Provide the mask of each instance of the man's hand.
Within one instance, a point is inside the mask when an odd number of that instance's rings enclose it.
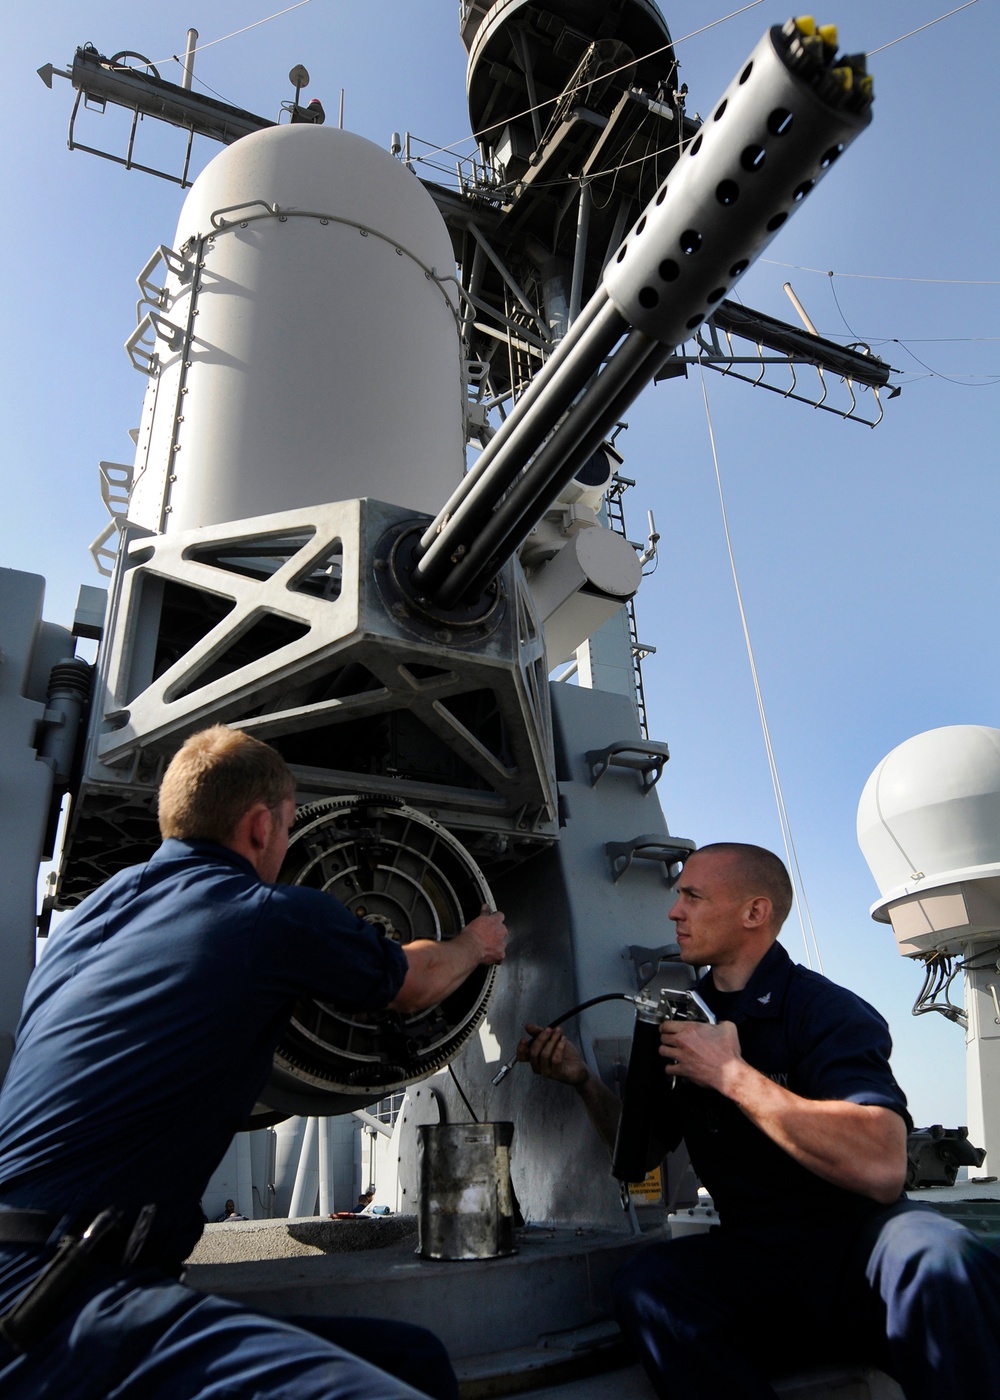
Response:
[[[467,939],[478,955],[478,964],[500,964],[504,959],[506,950],[507,934],[504,914],[499,911],[491,911],[484,905],[481,913],[466,926],[458,936]]]
[[[800,1164],[827,1181],[888,1205],[900,1197],[906,1170],[906,1127],[903,1119],[890,1108],[847,1101],[807,1099],[772,1081],[742,1059],[736,1025],[724,1021],[714,1026],[699,1022],[667,1021],[661,1026],[660,1037],[666,1072],[717,1091],[735,1103],[750,1120]]]
[[[404,947],[408,967],[406,978],[396,997],[389,1004],[391,1008],[405,1012],[420,1010],[438,1003],[456,990],[478,966],[500,964],[505,958],[507,935],[503,913],[491,912],[484,906],[483,911],[449,941],[415,940]]]
[[[573,1087],[581,1099],[594,1126],[609,1150],[613,1152],[620,1110],[619,1100],[605,1085],[599,1077],[591,1074],[581,1053],[559,1028],[545,1027],[527,1023],[525,1028],[529,1034],[518,1043],[516,1060],[530,1063],[534,1074]]]
[[[696,1021],[667,1020],[660,1027],[660,1054],[667,1062],[665,1071],[704,1087],[715,1089],[724,1094],[735,1069],[744,1064],[741,1053],[737,1028],[734,1023],[724,1021],[714,1025]]]
[[[583,1086],[589,1077],[589,1071],[580,1053],[559,1028],[543,1028],[528,1022],[525,1028],[531,1038],[522,1038],[517,1047],[516,1056],[518,1061],[530,1063],[534,1074],[579,1088]]]

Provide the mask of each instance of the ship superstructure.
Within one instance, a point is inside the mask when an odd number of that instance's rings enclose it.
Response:
[[[553,1229],[604,1231],[601,1269],[632,1243],[638,1217],[625,1213],[590,1133],[544,1085],[492,1081],[533,1011],[685,980],[670,944],[637,932],[662,928],[665,894],[691,842],[670,832],[655,793],[669,750],[645,733],[633,599],[657,541],[629,542],[620,505],[626,479],[617,429],[629,404],[654,379],[681,375],[691,358],[738,375],[749,359],[761,381],[770,363],[818,369],[848,386],[839,413],[855,417],[862,385],[878,419],[889,366],[738,304],[733,286],[870,121],[871,89],[862,59],[838,54],[835,34],[805,21],[769,29],[702,123],[688,115],[666,23],[654,4],[507,4],[462,6],[469,110],[479,149],[450,186],[416,178],[409,137],[386,150],[311,116],[296,95],[287,124],[220,109],[122,60],[80,50],[70,74],[75,89],[225,143],[187,195],[175,235],[144,266],[131,358],[149,379],[132,463],[106,484],[113,522],[97,550],[111,578],[105,617],[85,595],[76,631],[102,637],[94,671],[73,660],[69,635],[41,625],[39,589],[12,580],[26,623],[11,711],[48,763],[30,776],[36,860],[51,822],[48,795],[72,794],[52,903],[67,906],[156,843],[154,796],[164,766],[185,736],[211,722],[231,723],[276,745],[295,771],[301,811],[284,876],[328,890],[394,938],[449,937],[486,902],[495,902],[522,935],[499,979],[490,972],[429,1015],[352,1018],[317,1002],[298,1007],[258,1111],[258,1125],[289,1115],[313,1121],[355,1110],[382,1142],[372,1155],[395,1174],[395,1208],[413,1204],[416,1127],[462,1113],[514,1122],[514,1183],[525,1218]],[[590,1010],[582,1038],[592,1067],[613,1084],[629,1050],[619,1007]],[[572,1297],[582,1252],[565,1265],[563,1311],[583,1324],[599,1305]],[[679,1180],[654,1188],[646,1226],[678,1201]],[[371,1109],[406,1091],[389,1122]],[[653,145],[665,155],[652,165],[632,155]],[[514,1323],[501,1345],[521,1345]]]

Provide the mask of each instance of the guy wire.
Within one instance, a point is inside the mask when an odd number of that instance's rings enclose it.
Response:
[[[805,925],[807,921],[819,969],[823,971],[822,960],[781,786],[754,655],[730,533],[711,413],[702,363],[699,359],[703,397],[726,543],[759,714],[787,863],[794,885],[807,963],[812,968],[812,959]]]

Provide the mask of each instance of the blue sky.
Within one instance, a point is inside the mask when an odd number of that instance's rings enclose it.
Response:
[[[874,50],[876,120],[738,286],[748,305],[794,320],[781,283],[790,279],[821,334],[850,343],[861,339],[899,369],[903,390],[874,431],[709,372],[706,382],[733,543],[780,775],[826,972],[871,999],[891,1020],[897,1069],[919,1122],[965,1123],[962,1031],[936,1017],[909,1017],[921,973],[897,955],[891,934],[867,916],[877,892],[854,838],[857,801],[868,775],[886,752],[912,734],[943,724],[998,723],[996,425],[1000,396],[1000,269],[997,262],[998,19],[985,0],[895,43],[953,6],[933,0],[878,4],[844,0],[819,20],[838,23],[844,48]],[[76,46],[89,41],[104,53],[138,49],[175,82],[188,24],[201,31],[195,76],[228,101],[276,117],[293,63],[305,63],[332,119],[345,89],[345,125],[386,146],[394,129],[448,146],[469,136],[457,5],[437,0],[314,0],[221,43],[212,42],[282,8],[280,3],[192,0],[175,21],[162,6],[56,0],[18,8],[7,20],[4,151],[2,414],[4,440],[0,563],[48,577],[47,617],[68,622],[80,582],[99,583],[86,549],[106,521],[96,479],[99,459],[128,461],[144,385],[120,347],[134,324],[135,276],[159,243],[171,241],[182,196],[178,187],[65,148],[73,91],[58,79],[50,93],[34,72],[44,62],[67,67]],[[779,847],[781,841],[725,545],[698,370],[645,392],[617,443],[637,484],[626,499],[633,538],[652,508],[662,535],[660,565],[637,597],[640,637],[658,648],[645,670],[652,736],[668,740],[673,755],[659,790],[673,831],[702,842],[729,837]],[[664,6],[694,111],[707,112],[767,26],[787,15],[760,3],[695,35],[728,8],[680,0]],[[180,160],[179,133],[141,129],[148,163]],[[91,115],[79,139],[120,149],[124,134],[114,116]],[[803,956],[796,923],[785,937],[794,956]],[[218,149],[203,143],[201,165]]]

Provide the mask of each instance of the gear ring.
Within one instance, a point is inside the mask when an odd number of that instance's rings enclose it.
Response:
[[[413,939],[447,940],[493,901],[488,884],[469,853],[446,829],[419,811],[392,800],[353,796],[325,800],[299,810],[280,880],[325,891],[404,946]],[[350,1011],[319,1000],[298,1003],[276,1051],[271,1079],[263,1092],[262,1101],[277,1110],[304,1115],[348,1112],[368,1105],[444,1067],[476,1031],[485,1014],[496,977],[496,967],[479,967],[440,1004],[414,1013]]]

